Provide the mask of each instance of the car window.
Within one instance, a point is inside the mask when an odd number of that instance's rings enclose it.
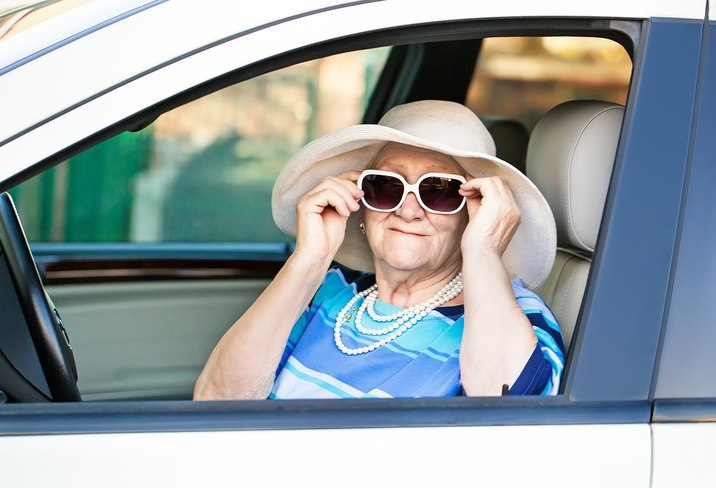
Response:
[[[16,187],[12,192],[30,242],[290,242],[290,238],[276,228],[271,217],[270,198],[272,183],[282,166],[299,147],[322,133],[359,122],[389,53],[388,47],[336,55],[292,66],[228,87],[170,111],[139,131],[122,133]],[[519,120],[529,132],[544,112],[566,99],[592,98],[625,104],[632,61],[622,46],[607,39],[568,37],[485,38],[465,103],[481,116]]]
[[[365,105],[389,52],[386,47],[337,55],[288,67],[226,88],[165,113],[150,125],[134,132],[124,132],[66,161],[17,187],[12,191],[30,242],[264,242],[287,241],[291,239],[276,228],[271,217],[270,197],[273,181],[283,165],[297,149],[320,134],[361,121]]]
[[[28,238],[33,243],[164,243],[171,242],[290,243],[292,239],[276,228],[271,215],[271,189],[278,172],[297,149],[319,135],[363,120],[367,105],[399,103],[410,96],[410,83],[422,84],[425,98],[439,98],[447,89],[481,116],[510,117],[531,128],[534,120],[561,101],[582,98],[625,101],[632,65],[622,46],[607,40],[594,52],[586,50],[592,39],[574,38],[554,54],[547,38],[499,38],[483,40],[478,64],[467,54],[461,59],[468,63],[464,83],[449,76],[436,78],[427,74],[444,52],[425,49],[421,57],[408,57],[404,64],[394,65],[399,49],[383,48],[350,52],[294,65],[232,85],[166,112],[150,124],[138,120],[136,129],[112,137],[12,189]],[[70,327],[81,374],[80,387],[85,398],[142,398],[154,398],[164,391],[167,379],[153,371],[184,371],[178,398],[188,398],[194,381],[212,348],[230,325],[262,290],[277,263],[211,273],[201,267],[188,274],[185,268],[201,265],[180,260],[159,266],[146,255],[141,262],[100,263],[94,253],[85,264],[73,257],[91,246],[67,246],[74,254],[64,263],[49,258],[42,271],[50,292]],[[165,311],[164,292],[151,280],[201,276],[206,282],[216,276],[239,277],[252,283],[229,284],[221,291],[209,287],[213,301],[197,300],[199,283],[181,284],[191,300],[179,300]],[[98,297],[62,285],[91,283],[95,279],[111,289],[113,277],[132,282],[132,297],[120,285],[107,295],[107,306],[98,306]],[[137,349],[137,337],[156,337],[192,337],[181,344],[185,352],[178,356],[171,347]],[[135,378],[152,377],[131,387],[116,384],[126,366],[128,350],[133,352],[130,368]],[[132,310],[132,327],[115,322],[126,310]],[[525,66],[552,66],[529,78]],[[616,62],[601,51],[613,49],[627,57]],[[158,301],[138,308],[136,301],[150,302],[157,296]],[[240,263],[213,263],[217,266],[244,266]],[[75,271],[73,258],[84,268]],[[567,52],[582,53],[568,60]],[[411,64],[424,63],[420,71]],[[501,67],[517,63],[510,71]],[[593,79],[587,90],[584,79]],[[470,38],[465,44],[481,44]],[[199,333],[196,324],[204,324]]]
[[[530,132],[541,116],[551,108],[567,100],[594,99],[625,105],[632,67],[631,59],[623,46],[612,40],[601,38],[557,36],[551,37],[511,37],[489,38],[483,41],[480,56],[467,96],[466,104],[482,116],[498,116],[520,121]]]

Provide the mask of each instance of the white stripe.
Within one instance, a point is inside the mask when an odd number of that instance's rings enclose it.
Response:
[[[339,398],[339,396],[310,381],[297,377],[288,369],[284,367],[278,377],[274,391],[278,397],[328,398]],[[360,397],[364,395],[363,392],[328,375],[308,368],[291,355],[287,362],[300,372],[324,382],[344,392],[347,396]],[[290,375],[290,377],[284,378],[284,375]]]

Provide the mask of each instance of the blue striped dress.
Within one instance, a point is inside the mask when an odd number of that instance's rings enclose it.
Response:
[[[333,338],[336,316],[356,293],[369,287],[376,281],[373,274],[349,272],[336,268],[330,270],[314,298],[293,328],[278,368],[270,399],[305,398],[412,397],[463,395],[460,381],[459,352],[463,328],[463,306],[439,307],[395,340],[369,353],[349,356],[338,350]],[[517,300],[532,324],[538,343],[518,378],[507,393],[517,395],[552,395],[557,393],[564,364],[564,347],[556,319],[540,298],[516,280],[511,283]],[[341,338],[348,348],[358,348],[378,341],[382,337],[364,335],[357,331],[352,320],[341,326]],[[400,309],[378,300],[374,306],[379,314],[390,315]],[[363,317],[363,326],[370,328],[382,329],[386,324],[374,323],[366,313]]]

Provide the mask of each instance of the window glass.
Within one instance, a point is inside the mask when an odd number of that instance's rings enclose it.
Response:
[[[360,122],[368,99],[389,51],[385,48],[342,54],[293,66],[226,88],[164,114],[149,126],[136,132],[125,132],[94,147],[24,183],[12,191],[30,242],[247,242],[290,241],[289,237],[276,228],[271,217],[270,198],[272,184],[283,165],[297,149],[317,136],[340,127]]]
[[[544,112],[564,101],[580,99],[593,99],[625,104],[631,73],[632,65],[629,55],[621,45],[611,40],[599,38],[557,37],[504,37],[484,39],[479,59],[468,93],[466,104],[481,116],[497,116],[510,118],[519,121],[530,131]]]

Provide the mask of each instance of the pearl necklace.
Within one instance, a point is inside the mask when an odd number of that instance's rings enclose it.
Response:
[[[339,350],[348,355],[357,355],[370,352],[396,339],[412,327],[434,309],[458,296],[463,291],[462,274],[458,273],[455,277],[432,297],[426,301],[390,315],[379,315],[375,310],[374,306],[378,296],[378,288],[376,284],[354,295],[338,314],[334,328],[334,341]],[[355,311],[355,323],[357,331],[365,335],[374,336],[386,336],[378,341],[359,348],[347,348],[341,338],[341,327],[351,319]],[[366,310],[373,321],[384,323],[389,322],[395,323],[381,329],[368,329],[363,326],[362,320]],[[349,310],[363,297],[363,302],[359,307],[349,314]]]

